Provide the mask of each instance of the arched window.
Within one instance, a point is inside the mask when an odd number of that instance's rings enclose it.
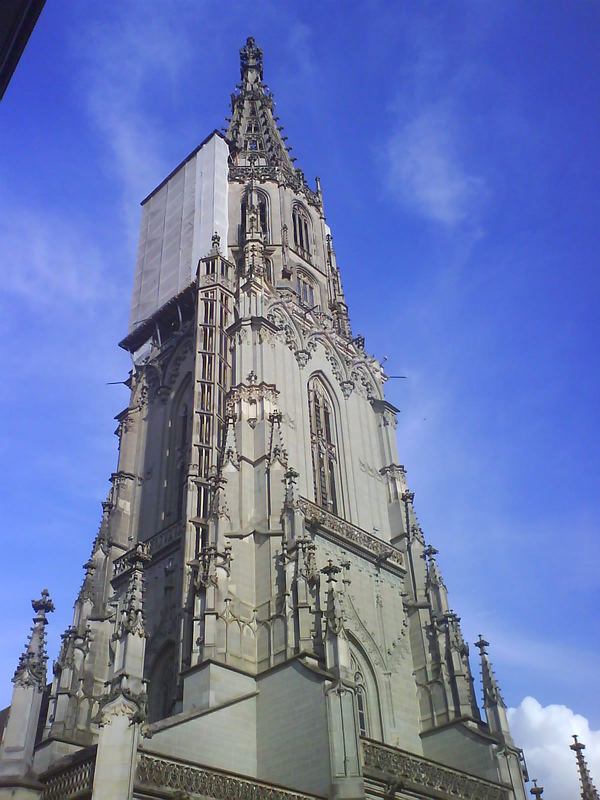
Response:
[[[263,234],[265,243],[269,243],[271,239],[270,230],[270,224],[269,203],[268,196],[260,190],[256,189],[254,191],[256,196],[255,203],[257,211],[258,223]],[[242,200],[241,209],[241,224],[240,229],[241,235],[240,240],[242,243],[245,239],[247,223],[247,218],[249,197],[247,193]]]
[[[308,216],[305,210],[300,205],[296,204],[293,208],[292,215],[294,244],[297,250],[310,254],[310,225]]]
[[[309,278],[302,272],[297,272],[297,287],[298,297],[300,304],[309,308],[313,308],[315,305],[315,295],[313,285]]]
[[[381,740],[382,736],[382,722],[379,695],[373,670],[371,666],[366,659],[356,648],[351,646],[350,659],[355,688],[359,735]]]
[[[317,377],[312,377],[308,385],[311,445],[314,485],[314,492],[315,502],[330,512],[337,515],[338,511],[339,484],[338,471],[338,457],[336,439],[336,429],[333,408],[330,398],[321,380]]]

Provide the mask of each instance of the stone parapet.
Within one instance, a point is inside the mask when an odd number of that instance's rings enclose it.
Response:
[[[394,786],[399,790],[418,791],[420,796],[439,798],[439,800],[507,800],[508,796],[507,790],[501,785],[484,780],[429,760],[414,754],[370,740],[362,739],[362,747],[365,777],[372,778],[389,786]]]
[[[76,756],[69,759],[67,766],[55,768],[41,778],[44,787],[40,800],[69,800],[74,797],[83,800],[91,797],[94,776],[96,753],[88,754],[83,758]]]
[[[196,766],[183,762],[160,757],[147,753],[139,753],[138,758],[136,780],[136,790],[142,791],[149,787],[176,790],[195,796],[209,797],[215,800],[314,800],[317,796],[297,792],[268,783],[205,767]]]
[[[378,563],[386,563],[404,569],[404,562],[402,553],[395,547],[362,529],[331,513],[319,506],[302,497],[298,501],[298,507],[304,513],[306,521],[309,526],[318,526],[321,532],[342,544],[356,547],[361,553],[371,555]]]

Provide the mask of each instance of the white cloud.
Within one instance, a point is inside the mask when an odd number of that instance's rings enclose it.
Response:
[[[89,308],[90,304],[111,295],[112,285],[108,278],[99,248],[92,243],[83,231],[63,217],[59,217],[48,212],[26,208],[11,208],[3,204],[0,220],[0,250],[3,254],[4,277],[1,286],[2,293],[18,298],[35,307],[55,308],[61,305],[79,306],[84,304]]]
[[[534,698],[529,696],[524,698],[519,707],[508,709],[509,722],[515,743],[524,750],[530,777],[538,779],[538,785],[544,785],[544,795],[549,798],[578,797],[580,793],[575,753],[569,749],[574,733],[586,746],[584,753],[593,779],[600,779],[600,730],[592,730],[587,719],[563,705],[553,705],[543,706]]]
[[[431,220],[450,226],[466,221],[476,222],[478,207],[485,195],[486,185],[482,178],[469,173],[460,156],[453,116],[448,107],[443,105],[432,105],[399,125],[388,141],[386,151],[389,168],[388,183],[390,189],[404,205]]]
[[[170,8],[153,5],[150,13],[144,4],[134,2],[115,5],[114,13],[90,24],[90,33],[84,50],[78,40],[74,45],[82,65],[80,88],[85,97],[89,118],[106,143],[109,168],[123,186],[123,209],[132,245],[137,241],[139,219],[137,203],[169,172],[161,154],[162,130],[159,113],[146,102],[149,96],[156,97],[156,83],[172,92],[180,69],[192,52],[190,32],[185,23],[186,14],[174,14]]]

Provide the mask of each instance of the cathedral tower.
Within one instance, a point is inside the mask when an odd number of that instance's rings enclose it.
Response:
[[[65,632],[50,688],[42,704],[44,599],[29,646],[38,666],[28,690],[19,676],[28,665],[27,655],[15,678],[15,695],[0,754],[0,797],[188,798],[444,798],[525,800],[523,758],[511,737],[499,688],[481,639],[485,722],[478,708],[466,644],[435,557],[416,518],[395,438],[396,410],[384,397],[384,369],[352,332],[320,184],[311,189],[289,153],[263,73],[263,53],[250,37],[240,52],[241,81],[232,97],[226,133],[213,132],[144,200],[129,331],[120,345],[132,354],[129,404],[118,416],[119,460],[75,607],[73,623]]]

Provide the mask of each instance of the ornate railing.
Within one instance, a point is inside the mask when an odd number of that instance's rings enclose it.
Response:
[[[503,787],[488,781],[439,764],[413,754],[368,740],[363,739],[362,744],[365,776],[372,777],[390,783],[395,783],[408,789],[419,789],[435,791],[435,796],[449,800],[506,800],[507,794]]]
[[[41,800],[68,800],[75,797],[82,800],[91,797],[95,765],[95,754],[74,764],[70,764],[63,769],[52,773],[42,779],[45,785],[41,795]]]
[[[153,557],[158,553],[175,542],[180,539],[184,531],[185,525],[184,520],[180,520],[161,530],[155,534],[146,541],[149,555]]]
[[[323,527],[325,531],[334,535],[345,543],[356,546],[362,550],[368,552],[379,562],[388,562],[403,568],[404,564],[402,553],[391,545],[360,528],[327,511],[319,506],[304,498],[299,498],[298,504],[309,524],[316,524]]]
[[[278,787],[259,781],[208,768],[198,767],[175,761],[140,753],[138,757],[137,770],[137,784],[139,789],[145,786],[178,790],[195,795],[200,795],[218,800],[313,800],[313,796]]]

